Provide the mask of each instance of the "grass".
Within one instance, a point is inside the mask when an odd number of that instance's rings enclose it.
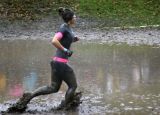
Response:
[[[0,17],[2,18],[4,17],[10,19],[8,20],[16,19],[20,20],[21,19],[25,19],[34,20],[38,17],[39,18],[43,17],[47,15],[53,15],[57,14],[56,9],[60,6],[69,7],[75,10],[79,16],[83,17],[84,18],[91,18],[104,21],[105,22],[103,26],[109,27],[122,26],[131,26],[152,25],[160,25],[160,1],[158,0],[24,0],[2,0],[0,3]]]
[[[114,23],[110,25],[112,26],[130,26],[149,25],[155,25],[160,24],[160,1],[152,0],[80,0],[79,4],[79,8],[78,12],[79,12],[81,16],[89,16],[100,19],[104,20],[108,20],[108,23]]]

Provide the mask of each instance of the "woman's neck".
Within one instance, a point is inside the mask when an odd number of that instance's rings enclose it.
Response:
[[[69,27],[73,27],[73,23],[72,25],[69,21],[68,23],[66,23]]]
[[[70,27],[70,24],[65,22],[64,24]]]

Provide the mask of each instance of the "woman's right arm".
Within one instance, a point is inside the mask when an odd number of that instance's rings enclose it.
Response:
[[[59,33],[56,33],[52,40],[52,44],[57,48],[62,50],[63,51],[70,57],[71,56],[73,52],[63,47],[61,43],[60,44],[59,40],[62,39],[63,35]]]
[[[57,32],[59,33],[56,33],[52,40],[52,43],[55,47],[59,49],[64,50],[64,48],[59,41],[61,38],[62,40],[63,34],[61,32]]]
[[[63,50],[64,50],[64,48],[61,44],[56,36],[54,36],[52,40],[52,44],[57,48]]]

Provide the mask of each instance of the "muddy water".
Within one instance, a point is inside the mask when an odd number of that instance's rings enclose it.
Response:
[[[65,112],[64,111],[58,112],[54,112],[54,114],[75,114],[79,115],[90,114],[121,114],[125,115],[152,114],[159,115],[160,113],[160,48],[156,47],[148,46],[129,46],[124,44],[120,45],[111,45],[100,43],[90,43],[80,42],[82,43],[73,44],[74,53],[72,58],[70,60],[70,65],[73,67],[76,74],[78,83],[79,85],[78,90],[83,91],[83,102],[80,107],[73,111]],[[55,50],[52,46],[49,41],[45,40],[0,40],[0,107],[0,111],[7,109],[10,104],[14,103],[16,99],[20,97],[24,91],[32,91],[39,87],[50,83],[50,67],[49,63],[53,54],[54,54]],[[41,96],[34,99],[31,102],[28,106],[28,108],[24,114],[34,114],[32,113],[41,114],[52,114],[51,108],[57,105],[64,98],[64,94],[67,88],[65,83],[63,83],[59,92],[58,93],[45,96]]]

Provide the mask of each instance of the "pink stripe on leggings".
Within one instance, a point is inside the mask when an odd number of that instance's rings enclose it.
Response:
[[[57,57],[53,57],[53,60],[56,61],[64,63],[67,63],[68,61],[68,59],[61,58]]]

